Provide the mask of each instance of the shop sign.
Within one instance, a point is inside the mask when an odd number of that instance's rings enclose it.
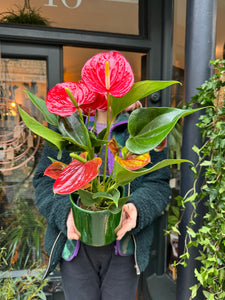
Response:
[[[64,4],[63,5],[70,9],[74,9],[79,7],[81,5],[82,1],[83,0],[75,0],[76,4],[73,6],[68,5],[67,0],[62,0],[60,1]],[[56,7],[59,5],[55,4],[56,0],[48,0],[48,3],[46,4],[43,5],[45,6]]]

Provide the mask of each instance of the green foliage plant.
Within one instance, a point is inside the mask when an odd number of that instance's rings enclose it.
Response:
[[[217,60],[211,62],[216,70],[215,74],[198,89],[198,94],[194,96],[188,105],[199,104],[205,108],[204,114],[200,116],[198,126],[203,139],[203,146],[200,148],[194,145],[193,150],[198,156],[198,161],[195,166],[191,166],[194,180],[192,188],[188,191],[184,197],[178,196],[177,201],[179,206],[184,208],[187,203],[192,204],[193,212],[187,226],[187,232],[184,252],[179,258],[178,264],[187,266],[191,247],[199,247],[199,255],[196,259],[202,262],[199,270],[195,269],[195,275],[198,283],[191,287],[191,299],[196,299],[198,289],[201,287],[205,298],[210,300],[225,299],[225,101],[225,60]],[[198,216],[196,212],[196,207],[203,200],[208,212],[204,215],[203,226],[196,231],[193,230],[193,226],[196,222]],[[200,177],[204,179],[200,191],[195,190]],[[172,226],[172,230],[179,233],[178,224]]]
[[[39,267],[37,262],[30,269],[26,271],[22,277],[13,277],[11,272],[8,270],[4,272],[0,272],[0,299],[3,300],[40,300],[38,299],[47,300],[43,289],[47,284],[47,280],[42,280],[43,271]],[[6,256],[7,258],[6,248],[1,246],[0,251],[0,266],[3,270],[7,265]],[[7,234],[2,230],[0,230],[0,237],[4,236]]]
[[[39,214],[36,208],[32,205],[28,203],[28,201],[22,198],[17,198],[14,202],[6,211],[0,215],[1,220],[4,227],[5,234],[0,236],[0,246],[6,248],[7,254],[5,258],[10,266],[15,270],[18,270],[28,268],[37,260],[41,260],[45,254],[43,252],[43,243],[46,223],[44,217]]]
[[[60,194],[79,194],[82,203],[87,209],[108,210],[112,213],[119,213],[128,199],[127,197],[120,197],[119,187],[129,184],[136,178],[170,165],[189,161],[180,159],[166,159],[151,167],[149,150],[161,151],[165,145],[166,137],[176,124],[178,120],[197,111],[198,109],[185,110],[168,107],[140,107],[134,110],[129,116],[127,128],[129,136],[124,146],[119,145],[114,138],[110,137],[110,133],[113,129],[113,122],[122,112],[138,101],[153,93],[177,83],[176,81],[153,81],[147,80],[134,83],[134,76],[130,64],[123,55],[115,51],[96,54],[86,62],[81,71],[82,81],[75,83],[67,82],[58,84],[49,91],[45,101],[28,92],[27,94],[36,107],[43,113],[47,122],[57,128],[58,133],[38,122],[22,108],[17,106],[21,117],[28,128],[58,148],[58,161],[52,160],[52,164],[45,170],[44,174],[54,179],[53,192]],[[95,133],[96,117],[94,124],[89,126],[90,117],[96,115],[98,110],[103,111],[106,121],[106,127],[96,137]],[[68,166],[60,162],[61,154],[64,149],[71,151],[70,156],[74,159]],[[107,176],[107,166],[108,148],[114,157],[114,163],[110,172],[110,176]],[[101,164],[103,168],[103,174],[99,174]],[[101,157],[102,153],[104,157],[103,162]]]

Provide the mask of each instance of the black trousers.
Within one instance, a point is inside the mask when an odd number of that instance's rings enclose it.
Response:
[[[133,255],[129,256],[125,256],[115,255],[114,247],[114,243],[103,247],[92,247],[81,243],[81,246],[79,250],[78,256],[69,262],[62,259],[60,265],[65,298],[67,300],[135,300],[139,276],[136,275],[136,271],[134,267],[134,259]]]

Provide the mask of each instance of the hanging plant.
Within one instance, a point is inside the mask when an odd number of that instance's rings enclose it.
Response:
[[[203,293],[206,298],[210,300],[225,299],[225,101],[225,60],[217,60],[212,62],[216,70],[216,74],[213,76],[198,89],[198,94],[192,98],[191,102],[188,106],[198,103],[203,107],[206,107],[204,115],[200,115],[198,126],[202,135],[204,143],[200,149],[195,145],[192,150],[198,155],[198,161],[196,165],[191,167],[194,179],[193,186],[184,197],[177,197],[177,201],[179,206],[184,208],[189,202],[193,207],[193,212],[187,228],[187,232],[184,252],[180,257],[178,264],[185,266],[188,264],[189,252],[191,247],[196,247],[200,248],[199,255],[196,259],[202,262],[199,270],[195,269],[195,273],[198,283],[191,287],[192,294],[190,299],[196,299],[197,292],[200,287],[203,289]],[[202,200],[207,207],[207,212],[204,217],[203,226],[196,231],[192,229],[198,217],[196,213],[196,207]],[[199,192],[195,189],[200,178],[205,178]],[[180,234],[178,227],[178,223],[171,229]]]
[[[49,26],[50,24],[47,18],[42,17],[40,14],[40,9],[31,8],[29,0],[25,0],[24,5],[23,7],[16,6],[16,10],[12,9],[6,12],[1,13],[2,18],[0,20],[1,22],[6,23],[24,24],[41,25],[45,26]]]

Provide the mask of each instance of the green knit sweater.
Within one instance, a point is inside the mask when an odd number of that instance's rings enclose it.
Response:
[[[130,232],[133,236],[136,242],[136,261],[140,272],[144,271],[149,262],[150,249],[153,238],[153,223],[162,213],[168,204],[170,195],[169,180],[170,176],[169,167],[164,168],[135,179],[131,184],[131,196],[128,201],[135,204],[138,212],[138,219],[136,228]],[[42,152],[40,160],[33,179],[33,184],[35,188],[36,204],[40,213],[46,218],[48,224],[45,239],[45,248],[50,257],[48,266],[44,278],[51,272],[52,272],[61,259],[63,249],[67,239],[67,233],[66,222],[69,211],[71,207],[69,195],[54,195],[52,189],[55,180],[43,175],[46,168],[51,162],[48,157],[56,159],[58,151],[49,147],[46,143]],[[151,151],[151,166],[160,161],[166,158],[164,151],[160,152]],[[122,137],[126,139],[124,124],[116,127],[113,133],[119,143]],[[71,161],[69,154],[64,150],[62,157],[62,161],[67,164]],[[121,119],[117,121],[120,123]]]

